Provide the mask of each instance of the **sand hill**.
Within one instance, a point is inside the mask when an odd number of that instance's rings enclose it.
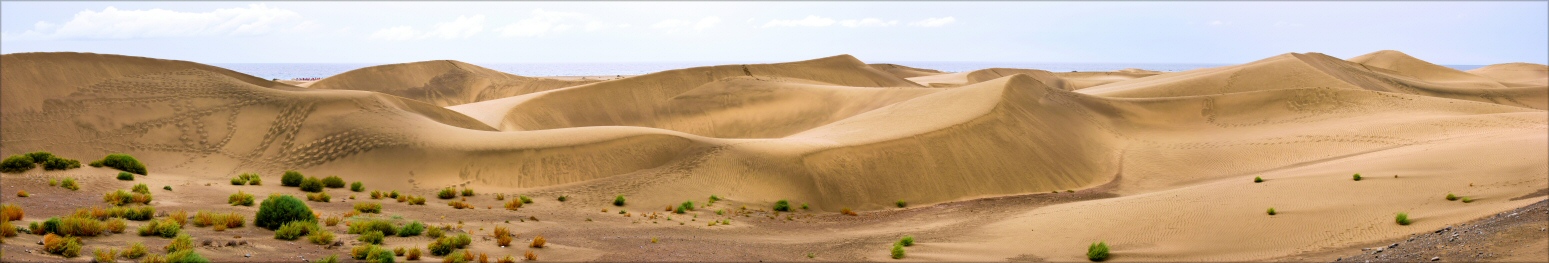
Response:
[[[875,64],[868,64],[868,66],[878,69],[898,77],[901,78],[908,78],[948,73],[939,70],[918,68],[895,64],[881,63]]]
[[[429,207],[386,203],[393,214],[438,225],[467,221],[468,229],[504,226],[550,237],[551,247],[536,250],[552,261],[624,261],[658,259],[662,251],[740,251],[697,255],[692,260],[811,260],[862,261],[888,258],[886,249],[903,234],[921,241],[910,249],[909,260],[958,261],[1080,261],[1087,243],[1102,241],[1114,246],[1115,261],[1277,260],[1320,251],[1354,250],[1543,201],[1549,188],[1549,112],[1544,111],[1546,91],[1478,81],[1485,78],[1528,79],[1514,75],[1446,72],[1381,51],[1352,62],[1317,54],[1286,54],[1241,65],[1163,74],[1138,71],[1064,77],[1041,70],[991,69],[905,78],[847,55],[784,63],[697,67],[525,93],[447,107],[434,105],[477,99],[494,85],[454,62],[421,62],[334,76],[344,83],[412,83],[360,91],[278,86],[254,77],[193,63],[123,56],[52,53],[1,55],[1,155],[43,150],[83,159],[119,152],[132,154],[153,168],[145,180],[181,189],[157,193],[157,203],[173,208],[252,210],[208,202],[239,190],[295,195],[294,188],[222,186],[234,174],[257,171],[273,182],[281,171],[295,169],[310,175],[336,175],[380,189],[430,196],[445,186],[478,189],[473,210],[454,209],[435,199]],[[88,177],[89,203],[118,182],[104,168],[5,174],[6,185],[41,188],[39,178]],[[251,248],[200,248],[217,260],[240,260],[243,253],[343,253],[259,237]],[[500,209],[489,193],[518,193],[542,199],[517,211]],[[55,216],[78,204],[47,203],[49,198],[0,197]],[[436,92],[389,96],[393,91],[415,90],[415,83],[454,83],[472,93]],[[727,199],[677,216],[661,209],[712,195]],[[331,190],[341,202],[317,203],[312,207],[333,214],[351,209],[345,190]],[[473,249],[504,255],[519,251],[476,240]],[[424,246],[426,237],[392,238],[391,246]],[[1393,224],[1395,212],[1413,214],[1414,225]],[[1448,192],[1475,198],[1472,204],[1442,200]],[[793,212],[768,211],[777,200],[790,201]],[[88,244],[120,242],[138,237],[118,235]],[[630,197],[620,208],[608,203],[618,194]],[[736,220],[732,225],[705,225],[708,220]],[[43,196],[77,196],[63,189]],[[244,235],[265,237],[264,231],[242,230]],[[1270,206],[1282,214],[1264,215]]]
[[[383,65],[353,70],[323,79],[310,84],[309,88],[320,89],[355,90],[371,91],[399,96],[440,106],[449,106],[508,97],[535,92],[595,82],[588,80],[561,80],[518,76],[497,71],[458,61],[443,60]]]
[[[1540,64],[1522,63],[1506,63],[1491,65],[1467,71],[1469,73],[1489,78],[1499,82],[1504,85],[1511,87],[1538,87],[1549,86],[1549,66]]]

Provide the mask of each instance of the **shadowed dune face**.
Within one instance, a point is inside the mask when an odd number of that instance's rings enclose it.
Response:
[[[1067,90],[1071,90],[1075,88],[1067,84],[1065,80],[1058,76],[1047,71],[1031,69],[997,68],[990,68],[965,72],[946,74],[941,74],[909,78],[909,80],[926,86],[938,88],[948,88],[977,83],[1012,75],[1021,74],[1030,76],[1047,86]]]
[[[866,64],[869,66],[893,75],[900,78],[908,78],[933,75],[942,74],[946,74],[947,72],[931,69],[916,68],[902,65],[883,63],[879,63],[875,64]]]
[[[354,90],[371,91],[394,95],[428,103],[442,107],[489,100],[578,85],[597,82],[593,80],[577,80],[573,81],[525,77],[504,73],[457,61],[438,60],[410,63],[383,65],[358,69],[325,78],[310,85],[309,88],[320,89]]]

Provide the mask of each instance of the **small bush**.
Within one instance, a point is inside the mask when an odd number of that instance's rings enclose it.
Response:
[[[618,206],[624,206],[625,204],[625,197],[622,195],[617,195],[613,202],[613,205]]]
[[[239,192],[231,195],[228,198],[228,204],[235,206],[252,206],[254,203],[255,197],[239,190]]]
[[[361,235],[358,240],[365,243],[377,245],[381,245],[383,241],[384,237],[383,233],[379,231],[371,231]]]
[[[317,245],[327,245],[332,244],[335,240],[335,236],[332,232],[324,230],[319,230],[317,231],[311,231],[307,237],[310,242]]]
[[[307,192],[322,192],[324,188],[322,181],[315,177],[309,177],[304,179],[299,186],[300,190]]]
[[[27,157],[30,158],[33,163],[42,163],[50,159],[54,159],[58,158],[49,152],[39,151],[38,152],[34,152],[23,154]]]
[[[66,178],[61,181],[60,186],[63,188],[69,189],[73,191],[78,190],[79,190],[79,186],[74,178]]]
[[[898,243],[904,246],[912,246],[914,243],[914,238],[911,236],[906,235],[899,240]]]
[[[392,198],[397,198],[401,195],[395,190],[391,190],[387,195],[387,197]]]
[[[321,180],[325,187],[330,188],[341,188],[345,187],[345,182],[340,177],[336,176],[328,176]]]
[[[899,208],[903,208],[907,206],[907,203],[903,200],[899,200],[895,202],[895,205]]]
[[[426,201],[425,197],[420,196],[416,196],[409,200],[409,204],[412,205],[424,205]]]
[[[1357,173],[1353,175],[1353,180],[1356,181],[1360,181],[1362,178],[1360,174],[1358,173]]]
[[[415,247],[408,250],[405,256],[406,261],[407,260],[419,260],[420,257],[422,252],[421,252],[420,248],[416,247]]]
[[[900,244],[896,244],[896,243],[892,246],[891,251],[891,258],[896,259],[901,259],[905,257],[906,253],[903,246]]]
[[[65,170],[77,168],[81,166],[79,161],[71,159],[56,158],[52,158],[40,163],[43,166],[44,170]]]
[[[19,173],[27,171],[35,167],[33,159],[24,155],[13,155],[6,158],[2,161],[0,161],[0,172],[7,173]]]
[[[1400,225],[1408,225],[1413,222],[1408,218],[1408,217],[1407,213],[1398,213],[1395,218],[1395,222],[1399,224]]]
[[[7,238],[17,236],[18,229],[12,224],[10,220],[0,219],[0,238]]]
[[[784,212],[790,210],[790,206],[788,201],[786,200],[780,200],[775,203],[775,204],[773,208],[775,211],[780,211]]]
[[[532,250],[526,250],[524,254],[524,259],[528,261],[535,261],[539,259],[537,257]]]
[[[192,249],[188,249],[166,254],[165,262],[174,263],[209,263],[210,261],[202,256]]]
[[[679,207],[677,207],[681,210],[686,210],[691,211],[695,209],[695,207],[692,201],[686,201],[682,203],[681,203]]]
[[[186,250],[190,250],[194,249],[194,244],[191,237],[186,234],[179,234],[165,247],[165,251],[169,253],[181,251]]]
[[[1254,180],[1255,183],[1262,183],[1264,180],[1260,177],[1255,177]]]
[[[48,253],[62,256],[66,258],[72,258],[78,256],[82,245],[79,240],[79,238],[71,237],[64,237],[53,234],[48,234],[43,237],[44,249]]]
[[[426,232],[426,236],[432,238],[439,238],[443,237],[443,231],[441,227],[429,227]]]
[[[104,222],[104,227],[107,232],[115,233],[122,233],[127,229],[127,224],[125,220],[121,218],[113,218]]]
[[[180,233],[181,225],[171,219],[162,219],[158,220],[154,220],[147,222],[147,224],[141,226],[138,230],[138,234],[141,236],[160,236],[166,238],[171,238]]]
[[[283,173],[281,180],[282,186],[293,187],[300,186],[305,177],[300,173],[296,171],[290,170]]]
[[[1105,261],[1110,257],[1109,253],[1109,249],[1108,245],[1104,242],[1098,242],[1090,245],[1087,252],[1087,256],[1090,261],[1097,262]]]
[[[163,189],[167,191],[172,191],[172,187],[170,186],[164,186]]]
[[[454,237],[449,237],[445,236],[438,238],[427,246],[430,253],[435,256],[445,256],[450,254],[455,250],[464,248],[471,242],[471,238],[464,234]]]
[[[365,202],[359,203],[354,204],[354,210],[363,213],[380,213],[382,209],[382,205],[380,203],[370,202]]]
[[[504,207],[509,210],[515,211],[522,207],[523,203],[518,200],[510,200],[504,204]]]
[[[340,261],[337,256],[338,255],[332,255],[332,254],[328,256],[318,260],[317,262],[320,263],[340,263]]]
[[[351,191],[356,192],[363,192],[365,189],[363,183],[356,181],[358,182],[355,182],[351,183],[350,187]]]
[[[438,198],[443,199],[452,199],[456,197],[456,191],[452,188],[448,187],[441,190],[437,193]]]
[[[103,202],[113,205],[118,206],[134,204],[147,204],[152,200],[152,196],[149,194],[133,193],[122,190],[116,190],[116,191],[105,194],[103,198]]]
[[[19,197],[28,197],[31,195],[28,193],[24,190],[18,190],[17,195]]]
[[[542,248],[546,245],[546,241],[544,237],[540,235],[536,235],[533,239],[530,245],[530,247],[535,248]]]
[[[247,181],[242,179],[239,177],[234,177],[230,180],[230,184],[239,186],[246,185]]]
[[[461,193],[462,196],[474,196],[475,194],[473,190],[468,188],[464,188]]]
[[[1471,203],[1475,200],[1469,197],[1462,197],[1461,200],[1461,202],[1466,203]]]
[[[0,220],[7,221],[18,221],[22,219],[24,215],[24,210],[20,207],[16,205],[10,204],[0,204]]]
[[[557,201],[561,202],[565,202],[568,200],[568,196],[566,195],[561,195],[557,197]]]
[[[426,228],[424,224],[418,221],[413,221],[409,223],[398,229],[397,236],[402,237],[408,237],[421,235],[421,234]]]
[[[1451,193],[1448,193],[1445,198],[1445,199],[1449,201],[1453,201],[1458,200],[1458,197]]]
[[[360,220],[352,222],[349,225],[348,234],[363,234],[374,231],[377,232],[381,232],[385,235],[395,235],[397,229],[390,221],[383,219],[369,219],[365,220]]]
[[[450,206],[457,209],[467,209],[474,208],[471,204],[461,201],[452,201],[447,204]]]
[[[255,225],[267,229],[277,229],[283,225],[295,221],[315,221],[317,220],[311,209],[304,203],[294,197],[286,195],[272,195],[262,202],[255,218]]]
[[[244,174],[249,176],[248,179],[247,177],[248,185],[262,185],[262,181],[261,177],[257,174]]]
[[[189,217],[186,211],[180,210],[168,214],[167,219],[172,220],[177,223],[180,227],[186,225],[186,221]]]
[[[147,171],[145,165],[129,155],[125,154],[109,154],[103,159],[95,162],[93,166],[98,163],[102,166],[117,169],[123,171],[142,175],[146,175]]]
[[[308,201],[321,202],[330,202],[332,197],[325,192],[320,192],[318,193],[313,193],[307,194]]]
[[[52,218],[48,221],[54,221],[57,219],[56,227],[52,233],[68,236],[85,237],[97,236],[103,234],[106,228],[102,222],[92,218],[78,217],[67,217],[60,219],[56,218]]]
[[[498,246],[503,247],[507,247],[512,243],[513,237],[509,230],[503,226],[496,226],[493,230],[493,235],[495,236]]]
[[[121,256],[128,259],[138,259],[145,256],[149,252],[142,242],[134,242],[120,254]]]
[[[132,187],[131,192],[145,194],[150,194],[148,188],[149,187],[144,184],[137,184]]]
[[[126,172],[119,172],[116,177],[116,179],[126,181],[132,181],[135,179],[133,174]]]
[[[1277,214],[1276,210],[1272,207],[1270,208],[1266,211],[1268,215],[1275,215]]]
[[[274,238],[284,240],[294,240],[303,236],[309,235],[311,232],[320,231],[315,222],[311,221],[291,221],[278,228],[275,232]]]
[[[844,208],[839,212],[842,214],[852,216],[858,216],[858,213],[855,212],[848,208]]]

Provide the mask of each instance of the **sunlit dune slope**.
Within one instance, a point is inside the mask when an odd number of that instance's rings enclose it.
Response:
[[[446,60],[438,60],[374,66],[354,70],[328,77],[311,84],[308,88],[321,89],[356,90],[371,91],[394,95],[424,102],[439,106],[449,106],[501,98],[595,82],[591,80],[562,80],[517,76],[458,61]]]
[[[1467,71],[1469,73],[1493,79],[1509,87],[1540,87],[1549,86],[1549,66],[1541,64],[1523,63],[1505,63],[1491,65]]]

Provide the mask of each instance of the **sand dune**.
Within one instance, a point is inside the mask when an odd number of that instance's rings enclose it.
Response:
[[[443,60],[383,65],[353,70],[316,81],[307,87],[319,89],[358,90],[377,92],[399,96],[440,106],[448,106],[495,99],[595,82],[597,80],[562,80],[526,77],[509,74],[458,61]]]
[[[1139,71],[1068,74],[1026,69],[991,69],[905,78],[892,70],[923,71],[909,68],[871,66],[847,55],[786,63],[697,67],[565,87],[529,84],[546,80],[496,74],[448,61],[378,66],[328,78],[305,90],[195,63],[111,55],[48,53],[1,55],[0,155],[45,150],[72,157],[128,152],[153,167],[151,177],[190,184],[216,182],[245,171],[273,175],[292,168],[313,175],[339,175],[374,187],[423,194],[448,186],[468,186],[485,193],[518,193],[543,197],[570,196],[569,203],[549,202],[519,211],[493,209],[457,210],[458,218],[433,218],[455,211],[443,205],[397,210],[442,225],[465,218],[482,228],[527,215],[545,217],[520,229],[557,235],[547,261],[628,260],[697,242],[727,245],[756,258],[706,255],[706,260],[808,260],[797,253],[775,255],[757,251],[821,251],[827,260],[857,261],[885,258],[886,246],[905,233],[923,241],[911,249],[910,260],[1001,261],[1009,259],[1080,260],[1086,244],[1101,240],[1115,246],[1115,261],[1271,260],[1314,251],[1349,248],[1429,230],[1544,200],[1531,194],[1549,188],[1549,112],[1544,111],[1547,91],[1505,83],[1531,83],[1533,76],[1503,65],[1473,73],[1446,71],[1396,52],[1379,52],[1347,61],[1318,54],[1286,54],[1242,65],[1163,74]],[[811,206],[809,210],[736,216],[737,225],[711,229],[698,220],[722,218],[706,209],[667,223],[597,211],[622,208],[639,214],[714,194],[730,198],[718,210],[742,205],[758,210],[780,199]],[[1406,228],[1391,223],[1393,212],[1411,212],[1417,223]],[[1439,198],[1449,192],[1478,198],[1468,205]],[[624,208],[607,205],[614,195],[630,196]],[[835,214],[843,208],[864,211],[856,217]],[[997,203],[996,198],[1022,198],[1033,202]],[[480,240],[481,251],[505,251]],[[1273,217],[1263,214],[1269,206],[1283,212]],[[910,209],[895,209],[895,201],[908,201]],[[1351,181],[1352,173],[1364,173],[1368,180]],[[661,245],[643,240],[665,235]]]
[[[948,73],[942,71],[931,69],[916,68],[912,67],[895,64],[881,63],[866,65],[883,71],[898,77],[901,78],[908,78]]]
[[[1499,82],[1509,87],[1538,87],[1549,86],[1549,66],[1540,64],[1522,63],[1505,63],[1491,65],[1467,71],[1468,73],[1489,78]]]

